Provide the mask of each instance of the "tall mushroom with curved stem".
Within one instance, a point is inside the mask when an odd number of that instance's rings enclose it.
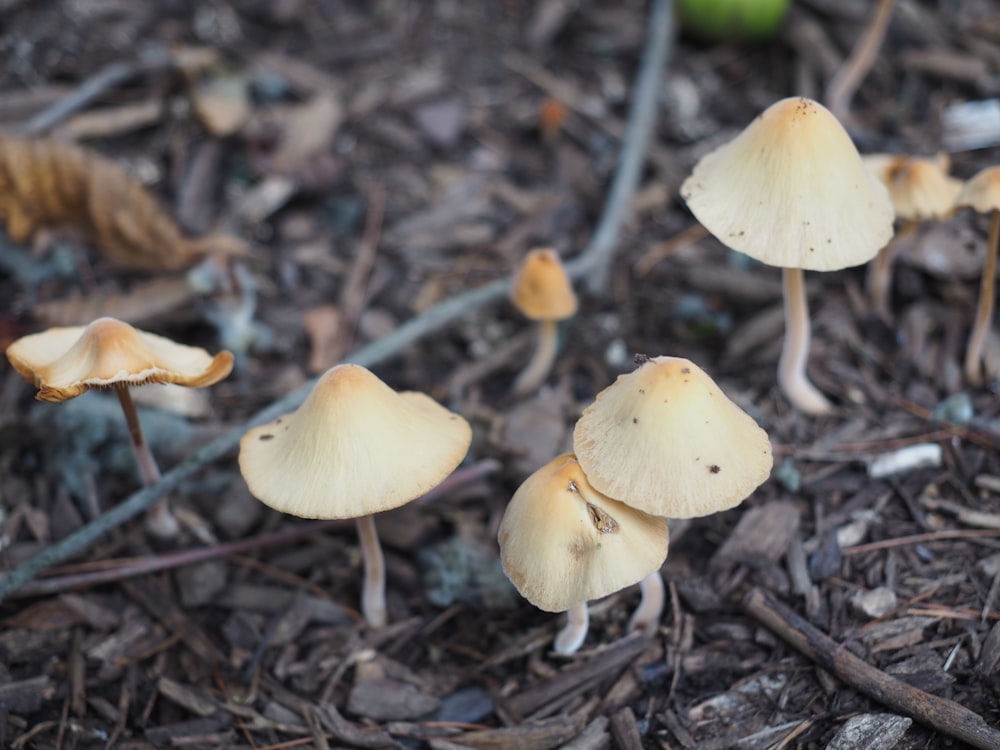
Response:
[[[555,361],[558,347],[558,322],[574,316],[578,307],[578,301],[567,273],[555,251],[547,248],[531,250],[526,256],[511,281],[510,292],[511,301],[524,316],[537,322],[537,332],[536,345],[531,359],[514,381],[513,391],[514,395],[525,395],[537,389],[547,378]]]
[[[211,385],[226,377],[232,371],[233,355],[224,350],[213,357],[204,349],[179,344],[161,336],[137,330],[130,325],[114,318],[100,318],[86,326],[54,328],[24,337],[11,344],[6,351],[7,357],[16,370],[39,389],[37,399],[53,402],[67,401],[92,388],[110,388],[115,391],[124,413],[131,444],[143,482],[148,486],[159,482],[160,472],[143,434],[129,387],[151,383],[173,383],[189,387],[203,387]],[[146,524],[150,532],[161,538],[171,538],[179,532],[179,526],[164,498],[148,512]]]
[[[891,318],[890,304],[891,270],[896,248],[902,239],[916,230],[923,220],[944,218],[954,211],[956,198],[962,190],[963,182],[949,175],[950,160],[946,154],[942,153],[932,158],[903,155],[883,154],[866,155],[861,158],[875,176],[887,187],[896,218],[903,222],[893,239],[882,248],[868,267],[866,283],[872,310],[887,320]]]
[[[377,627],[386,625],[385,564],[372,514],[404,505],[439,485],[464,459],[471,441],[471,428],[465,420],[421,392],[396,392],[363,366],[348,364],[332,367],[319,378],[309,396],[296,411],[247,432],[240,441],[239,468],[252,494],[269,507],[298,517],[316,519],[356,519],[364,566],[361,610],[367,622]]]
[[[990,167],[980,171],[967,182],[956,200],[956,206],[972,208],[978,212],[990,214],[991,218],[985,259],[976,314],[967,345],[964,367],[967,380],[972,385],[981,385],[983,381],[982,360],[986,336],[993,318],[998,253],[1000,253],[1000,167]]]
[[[778,383],[794,407],[815,416],[829,412],[833,405],[810,381],[806,372],[811,333],[804,279],[804,270],[830,271],[863,264],[873,258],[892,236],[893,210],[886,188],[866,168],[848,134],[834,116],[818,102],[802,97],[782,99],[769,107],[732,140],[703,157],[681,187],[681,193],[695,217],[724,244],[769,265],[782,267],[786,330],[778,368]]]
[[[554,648],[557,653],[567,654],[577,651],[585,640],[589,627],[588,601],[606,596],[638,582],[659,569],[666,557],[670,537],[666,519],[652,516],[604,495],[593,488],[573,454],[563,454],[528,476],[510,500],[500,524],[498,538],[503,568],[508,577],[523,596],[540,609],[553,612],[567,611],[567,622],[555,639]]]

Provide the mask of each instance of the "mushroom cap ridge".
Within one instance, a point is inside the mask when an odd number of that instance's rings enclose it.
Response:
[[[120,320],[105,317],[96,320],[86,326],[58,327],[23,337],[10,345],[5,353],[13,367],[27,380],[39,388],[37,399],[58,402],[73,398],[92,388],[109,387],[118,384],[173,383],[189,387],[203,387],[211,385],[226,377],[232,370],[234,356],[225,350],[213,356],[202,348],[183,345],[161,336],[139,330]]]

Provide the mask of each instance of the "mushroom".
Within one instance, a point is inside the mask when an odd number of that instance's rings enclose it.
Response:
[[[129,387],[149,383],[172,383],[189,387],[207,387],[226,377],[232,369],[234,356],[226,350],[213,356],[203,349],[179,344],[161,336],[141,331],[120,320],[104,317],[85,326],[53,328],[18,339],[7,348],[6,354],[13,367],[39,390],[36,397],[40,400],[58,402],[69,400],[92,388],[113,388],[119,400],[126,420],[133,450],[143,482],[149,486],[159,481],[160,472],[144,437]],[[180,529],[165,498],[148,512],[146,524],[150,532],[162,538],[174,537]]]
[[[950,160],[946,154],[942,153],[932,158],[902,155],[876,154],[863,156],[862,160],[877,178],[887,187],[896,218],[904,222],[894,239],[881,249],[875,259],[868,265],[867,288],[873,310],[885,317],[889,318],[889,290],[891,283],[891,267],[895,249],[902,238],[911,233],[925,220],[944,218],[954,210],[956,198],[962,189],[962,182],[948,174]]]
[[[811,337],[803,270],[829,271],[862,264],[876,255],[892,236],[893,209],[886,189],[865,166],[845,130],[827,108],[808,98],[787,98],[772,104],[735,138],[703,157],[681,187],[681,194],[698,220],[725,245],[767,264],[782,267],[786,331],[778,369],[778,383],[794,407],[813,415],[830,412],[832,404],[808,379],[805,369]]]
[[[600,392],[583,412],[573,431],[573,450],[592,487],[648,514],[670,518],[700,517],[737,506],[768,478],[772,465],[772,449],[767,433],[744,411],[729,399],[709,375],[688,359],[664,356],[641,359],[640,366]]]
[[[578,302],[567,273],[556,252],[551,249],[534,249],[527,254],[511,282],[510,297],[516,308],[527,318],[538,322],[536,345],[532,358],[514,381],[513,391],[515,395],[524,395],[533,391],[544,381],[550,372],[557,353],[557,323],[575,314],[578,308]]]
[[[991,217],[986,254],[975,320],[968,339],[964,367],[967,380],[975,386],[983,383],[982,358],[986,336],[993,317],[998,252],[1000,252],[1000,167],[990,167],[980,171],[967,181],[956,200],[956,207],[970,207],[981,213],[989,213]]]
[[[608,595],[638,582],[659,569],[666,557],[669,539],[667,519],[654,517],[606,496],[594,489],[574,455],[564,453],[530,475],[515,492],[506,509],[499,528],[498,539],[504,571],[521,594],[538,608],[551,612],[567,611],[568,621],[555,638],[554,651],[564,654],[573,653],[583,644],[589,627],[588,601]]]
[[[324,372],[309,395],[297,410],[263,426],[250,429],[240,440],[239,468],[252,494],[269,507],[298,517],[316,519],[356,519],[365,572],[362,593],[362,614],[376,628],[387,623],[385,596],[385,565],[372,514],[402,506],[440,484],[462,461],[472,440],[469,423],[421,392],[396,392],[363,366],[343,363]]]

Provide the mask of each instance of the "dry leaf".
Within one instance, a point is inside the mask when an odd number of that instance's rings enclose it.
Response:
[[[174,312],[189,304],[193,296],[193,291],[185,278],[159,278],[150,282],[138,285],[123,293],[101,293],[87,296],[79,295],[38,303],[33,308],[34,317],[47,326],[72,326],[83,325],[100,317],[112,317],[137,325]]]
[[[73,144],[53,139],[12,138],[0,138],[0,215],[12,240],[23,244],[41,229],[68,228],[77,233],[105,258],[119,266],[149,270],[177,269],[189,265],[199,258],[214,252],[244,254],[245,246],[237,239],[219,235],[193,239],[185,237],[171,217],[142,185],[115,162]]]
[[[217,74],[204,77],[192,83],[190,92],[195,112],[205,129],[212,135],[218,137],[227,137],[237,132],[249,119],[252,111],[250,101],[248,82],[244,76],[237,74]]]

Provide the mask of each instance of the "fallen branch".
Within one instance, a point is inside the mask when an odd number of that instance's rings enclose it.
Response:
[[[669,54],[674,33],[673,4],[670,0],[654,0],[647,31],[646,45],[637,76],[619,160],[600,221],[583,256],[590,268],[586,284],[589,291],[596,295],[603,294],[607,287],[611,264],[623,224],[628,217],[655,124],[663,73]]]
[[[654,0],[653,24],[659,32],[650,32],[638,75],[639,80],[615,177],[597,229],[587,248],[580,255],[564,264],[571,279],[591,278],[596,268],[608,264],[622,224],[630,206],[648,138],[641,136],[651,128],[651,122],[635,124],[635,120],[652,118],[659,86],[659,79],[666,57],[672,22],[672,0]],[[160,482],[138,491],[123,502],[0,578],[0,602],[35,578],[41,571],[80,553],[105,534],[146,510],[197,472],[231,452],[249,428],[268,423],[299,407],[315,384],[315,377],[252,416],[247,422],[232,429],[196,451],[163,475]],[[445,300],[405,323],[388,335],[357,350],[346,361],[368,367],[384,362],[408,346],[481,308],[507,298],[511,278],[507,277]]]
[[[1000,731],[988,726],[982,717],[955,702],[921,690],[885,673],[862,660],[810,624],[792,610],[771,597],[761,589],[752,588],[744,598],[743,607],[748,613],[799,651],[847,684],[886,706],[942,733],[965,742],[976,748],[991,750],[1000,747]]]

